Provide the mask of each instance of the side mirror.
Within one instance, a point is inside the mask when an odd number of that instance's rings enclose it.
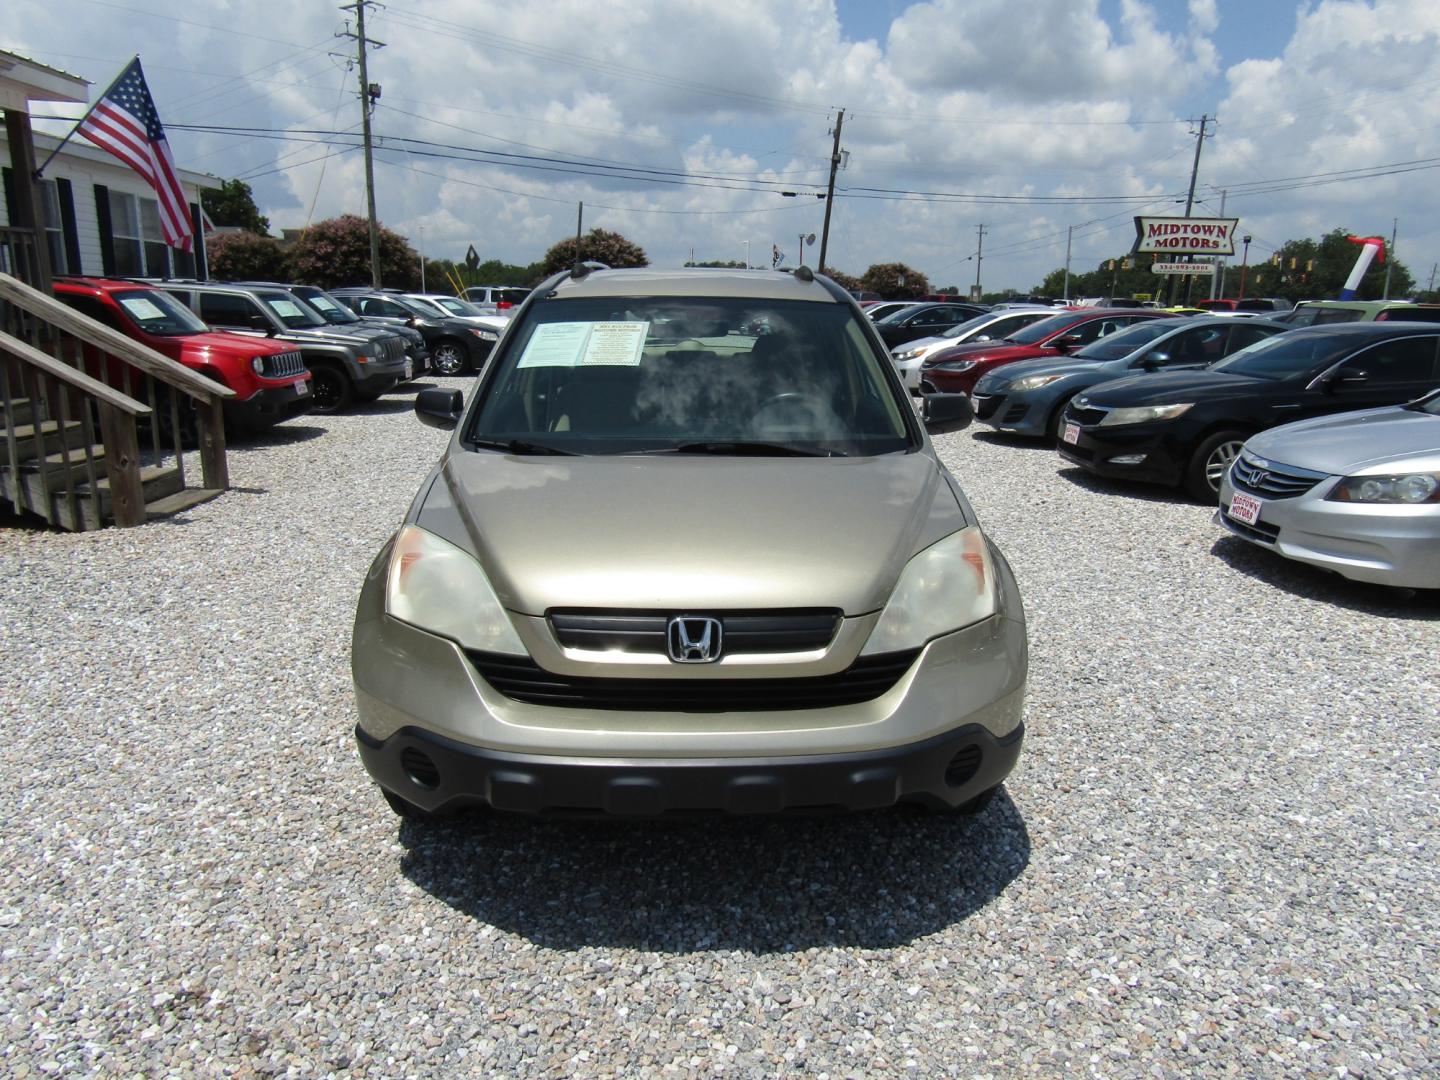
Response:
[[[927,430],[933,435],[950,433],[962,430],[971,424],[974,414],[972,403],[968,395],[961,393],[924,393],[922,397],[922,420]]]
[[[1368,383],[1368,372],[1363,370],[1356,370],[1342,373],[1337,373],[1329,378],[1326,382],[1326,389],[1330,391],[1359,386]]]
[[[1061,337],[1052,343],[1058,351],[1065,352],[1078,347],[1084,343],[1080,334],[1069,334]]]
[[[415,402],[415,411],[418,419],[425,425],[446,430],[453,430],[463,415],[464,403],[462,391],[437,388],[428,388],[418,391]]]
[[[1144,355],[1138,365],[1147,372],[1154,372],[1171,359],[1170,354],[1160,350],[1154,350]]]

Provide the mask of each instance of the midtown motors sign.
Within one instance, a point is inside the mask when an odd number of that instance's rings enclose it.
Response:
[[[1235,251],[1234,239],[1239,219],[1164,217],[1148,217],[1136,216],[1136,242],[1131,253],[1226,255],[1233,255]]]

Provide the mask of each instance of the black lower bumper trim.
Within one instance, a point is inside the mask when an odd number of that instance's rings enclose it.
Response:
[[[734,813],[877,809],[912,801],[938,808],[958,806],[1002,782],[1017,762],[1023,741],[1024,726],[999,739],[980,725],[968,725],[917,744],[859,753],[799,757],[672,759],[620,759],[524,755],[487,750],[408,726],[383,740],[373,739],[357,726],[356,737],[364,767],[381,786],[425,810],[443,812],[475,804],[522,813],[592,813],[640,816],[703,812]]]

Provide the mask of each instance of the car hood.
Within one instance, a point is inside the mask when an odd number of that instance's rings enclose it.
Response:
[[[1198,400],[1213,400],[1234,395],[1253,394],[1260,388],[1277,386],[1275,382],[1246,376],[1205,370],[1137,374],[1105,382],[1084,393],[1090,404],[1106,407],[1159,404]]]
[[[993,341],[961,343],[932,353],[926,358],[926,365],[954,360],[988,361],[997,360],[1008,363],[1020,360],[1057,355],[1057,350],[1043,345],[1027,344],[1004,344]]]
[[[907,352],[929,349],[949,343],[953,344],[953,339],[946,338],[939,336],[929,336],[909,341],[896,346],[895,351]]]
[[[289,328],[275,336],[285,340],[301,341],[311,341],[352,345],[361,345],[390,335],[388,329],[368,326],[328,326],[323,328]]]
[[[1008,385],[1021,378],[1038,375],[1072,375],[1081,374],[1112,378],[1111,371],[1122,372],[1127,370],[1123,364],[1116,364],[1112,361],[1088,361],[1065,358],[1041,358],[1011,364],[985,377],[983,381],[995,386]]]
[[[177,342],[185,354],[199,353],[230,357],[238,356],[246,359],[259,355],[273,355],[296,351],[294,346],[281,340],[256,337],[219,331],[211,331],[203,333],[177,335],[165,340]]]
[[[673,610],[830,607],[855,615],[883,608],[907,560],[917,551],[969,523],[934,458],[922,452],[864,458],[775,458],[656,455],[581,457],[524,456],[451,450],[415,517],[417,524],[465,548],[480,560],[505,607],[536,617],[555,607]]]
[[[1281,426],[1252,437],[1245,446],[1253,453],[1278,463],[1342,476],[1404,458],[1408,466],[1418,469],[1440,469],[1440,416],[1400,407],[1386,407],[1311,419]]]

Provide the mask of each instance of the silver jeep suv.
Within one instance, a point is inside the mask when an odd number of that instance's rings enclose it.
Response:
[[[524,305],[466,405],[458,390],[426,389],[416,397],[420,420],[455,434],[365,580],[354,625],[352,658],[361,759],[397,813],[427,817],[474,804],[521,812],[584,811],[634,815],[883,807],[907,800],[939,808],[981,808],[1019,757],[1028,644],[1021,602],[1008,564],[983,533],[959,485],[940,462],[874,328],[843,289],[806,269],[790,273],[581,269],[547,280]],[[932,395],[923,401],[923,422],[936,432],[962,429],[972,416],[964,395]]]

